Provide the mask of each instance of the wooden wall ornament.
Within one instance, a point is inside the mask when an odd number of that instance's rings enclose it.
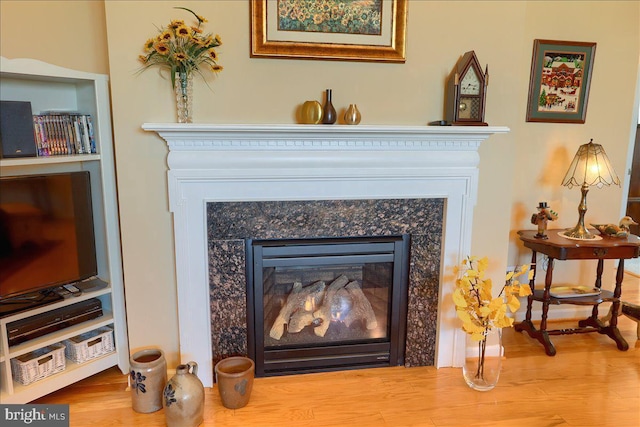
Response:
[[[460,58],[451,73],[447,81],[446,87],[445,118],[447,122],[454,125],[487,126],[487,124],[484,120],[485,112],[486,90],[488,83],[488,65],[483,73],[483,71],[477,58],[474,51],[468,51]]]

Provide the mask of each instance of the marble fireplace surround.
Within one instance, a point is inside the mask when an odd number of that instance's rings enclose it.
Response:
[[[180,347],[181,361],[197,361],[205,387],[213,384],[209,288],[206,204],[211,202],[318,200],[399,199],[441,198],[445,201],[437,323],[435,365],[439,367],[462,366],[464,336],[459,330],[450,296],[454,280],[452,269],[470,251],[473,213],[477,195],[479,157],[478,149],[482,141],[497,133],[507,133],[509,128],[464,126],[455,127],[346,125],[237,125],[145,123],[142,128],[156,133],[168,143],[168,186],[170,209],[174,216],[174,225]]]

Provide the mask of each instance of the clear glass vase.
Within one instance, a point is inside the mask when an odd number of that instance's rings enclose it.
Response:
[[[484,341],[474,341],[468,333],[465,338],[465,361],[463,367],[463,376],[467,384],[472,388],[479,391],[487,391],[493,389],[496,385],[500,376],[503,352],[502,341],[502,330],[499,328],[494,328],[487,331]]]
[[[175,91],[177,111],[177,118],[179,123],[192,123],[193,119],[193,109],[192,105],[193,91],[193,77],[192,73],[186,72],[177,72],[175,75],[174,91]]]

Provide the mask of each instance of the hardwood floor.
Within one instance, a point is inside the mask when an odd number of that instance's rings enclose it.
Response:
[[[341,425],[374,427],[427,426],[581,426],[636,427],[640,425],[640,342],[636,338],[636,323],[621,315],[618,326],[631,347],[627,352],[618,351],[612,339],[595,333],[551,337],[558,353],[553,357],[546,356],[541,345],[523,333],[517,333],[512,328],[504,330],[504,343],[506,354],[500,379],[496,388],[488,392],[474,392],[464,383],[460,368],[383,368],[256,379],[249,404],[238,410],[224,409],[215,388],[206,390],[204,426],[332,427]],[[77,383],[32,403],[70,403],[70,426],[165,426],[163,410],[151,414],[139,414],[132,411],[130,395],[126,388],[128,379],[114,368]],[[640,277],[626,275],[623,297],[629,302],[640,303]],[[576,321],[551,322],[552,327],[573,327]]]

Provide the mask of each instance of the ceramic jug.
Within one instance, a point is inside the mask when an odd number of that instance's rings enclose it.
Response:
[[[165,410],[166,425],[169,427],[196,427],[203,423],[204,407],[204,388],[202,383],[197,376],[197,362],[187,362],[189,363],[179,365],[176,369],[176,374],[169,380],[164,389],[163,398],[163,403]]]

